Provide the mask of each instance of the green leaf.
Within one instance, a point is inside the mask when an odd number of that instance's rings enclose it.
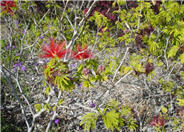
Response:
[[[184,71],[181,71],[180,74],[183,79],[184,79]]]
[[[47,87],[45,90],[46,95],[48,95],[50,91],[50,87]]]
[[[177,99],[178,103],[176,103],[180,106],[184,106],[184,99]]]
[[[41,104],[36,104],[34,105],[36,112],[39,112],[42,108]]]
[[[124,0],[117,0],[117,3],[121,6],[126,4],[126,1]]]
[[[87,87],[86,88],[90,86],[88,85],[90,85],[88,81],[83,81],[82,83],[83,87]]]
[[[46,103],[45,105],[44,103],[44,107],[48,112],[50,108],[50,107],[48,103]]]
[[[168,112],[166,111],[168,111],[166,107],[162,106],[161,109],[164,114]]]
[[[121,110],[121,115],[124,116],[131,115],[131,109],[126,107],[127,106],[123,106],[123,104]]]
[[[52,110],[55,111],[57,107],[55,104],[54,107],[53,106]]]
[[[179,58],[182,64],[184,64],[184,53],[180,55]]]
[[[65,100],[61,99],[58,101],[58,105],[61,105],[64,101]]]
[[[118,126],[119,122],[119,113],[116,112],[116,110],[112,110],[112,111],[106,113],[106,115],[104,117],[104,122],[105,126],[107,129],[111,129],[111,131],[113,131],[115,127],[117,130],[120,130]]]
[[[133,117],[129,118],[127,122],[127,125],[129,129],[130,130],[132,131],[137,129],[135,128],[139,126],[136,124],[136,120],[132,119],[134,118]]]
[[[168,53],[168,58],[174,57],[176,54],[179,48],[179,46],[175,45],[172,47],[171,48]]]
[[[82,64],[78,67],[77,72],[81,72],[83,68],[83,65]]]
[[[120,74],[121,76],[127,73],[133,69],[131,67],[122,65],[120,70],[121,70]]]
[[[91,128],[94,129],[96,128],[96,122],[98,118],[98,114],[94,113],[90,113],[86,114],[85,116],[83,116],[81,120],[82,120],[80,124],[81,125],[85,124],[84,125],[84,131],[88,130],[88,132]]]

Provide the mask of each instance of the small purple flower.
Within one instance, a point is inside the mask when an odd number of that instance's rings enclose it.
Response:
[[[39,37],[41,38],[39,39],[43,39],[45,36],[45,35],[43,35]]]
[[[57,119],[54,121],[56,125],[57,124],[59,123],[59,119]]]
[[[49,59],[45,59],[44,62],[47,63],[49,62]]]
[[[22,66],[22,62],[21,62],[17,65]]]
[[[25,28],[22,32],[24,35],[26,32]]]
[[[14,66],[13,70],[16,71],[18,66],[19,67],[21,67],[19,68],[23,71],[27,70],[26,69],[26,67],[22,65],[22,62],[14,64]]]
[[[15,69],[18,65],[17,62],[16,64],[14,64]]]
[[[15,48],[15,46],[12,46],[12,48]]]
[[[91,101],[90,107],[93,108],[97,106],[92,102]]]
[[[25,66],[21,66],[21,70],[24,71],[25,71],[26,67]]]
[[[82,89],[83,87],[83,83],[81,81],[80,86]]]
[[[72,69],[73,68],[76,68],[78,66],[75,64],[71,64]]]
[[[10,49],[10,45],[9,43],[6,47],[6,50],[9,50]]]
[[[9,44],[6,48],[7,52],[8,51],[10,47]]]
[[[15,67],[13,69],[16,73],[17,68]]]
[[[19,23],[16,19],[14,22],[17,28],[18,28],[18,25]]]

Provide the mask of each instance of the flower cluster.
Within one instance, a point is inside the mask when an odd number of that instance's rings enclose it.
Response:
[[[96,106],[97,105],[93,103],[93,100],[90,104],[91,109],[92,108],[95,108]]]
[[[90,69],[86,68],[85,67],[82,71],[82,72],[84,75],[88,75],[90,73]]]
[[[65,49],[66,41],[61,42],[63,43],[58,43],[55,45],[54,39],[51,38],[51,41],[50,45],[47,44],[42,47],[42,50],[45,52],[39,56],[42,58],[53,58],[57,57],[61,59],[62,58],[64,58],[65,54],[69,52],[69,50]],[[88,46],[86,46],[83,48],[79,45],[75,46],[77,47],[77,51],[72,51],[72,58],[75,58],[77,60],[81,60],[85,59],[92,58],[92,56],[93,56],[91,51],[88,48]]]
[[[164,118],[159,115],[161,114],[158,115],[154,117],[153,118],[150,122],[150,125],[153,126],[160,126],[158,127],[164,126],[165,122]]]
[[[77,45],[77,51],[75,51],[72,53],[72,57],[76,59],[77,60],[81,60],[89,58],[92,58],[92,53],[89,49],[88,51],[88,46],[86,46],[83,48],[82,49],[80,45]]]
[[[57,43],[56,47],[55,44],[53,37],[52,39],[51,37],[51,40],[50,45],[47,44],[42,47],[42,49],[44,52],[45,53],[41,54],[41,58],[53,58],[58,57],[59,58],[63,58],[68,51],[69,50],[64,49],[66,42],[66,41],[61,42],[63,43]]]
[[[105,66],[103,65],[99,65],[97,71],[98,73],[102,73],[105,69]]]
[[[20,71],[25,71],[26,69],[26,68],[23,64],[22,66],[22,62],[14,64],[14,68],[12,69],[15,71],[17,71],[17,68],[20,68],[22,70]]]
[[[17,7],[16,6],[16,5],[14,1],[8,1],[4,0],[0,2],[0,6],[3,7],[2,12],[7,12],[11,14],[9,15],[13,15],[13,12],[11,8]]]
[[[15,48],[14,44],[12,47],[9,43],[6,47],[6,49],[7,51],[11,49],[14,49]]]

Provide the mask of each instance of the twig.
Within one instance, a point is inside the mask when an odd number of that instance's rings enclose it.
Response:
[[[121,78],[115,83],[115,87],[120,81],[121,83],[121,80],[127,77],[127,76],[133,72],[133,70],[129,72]]]
[[[120,63],[120,64],[116,70],[114,74],[112,82],[113,81],[114,82],[116,76],[119,69],[123,63],[127,55],[129,48],[128,46],[125,53],[125,54],[123,58]]]

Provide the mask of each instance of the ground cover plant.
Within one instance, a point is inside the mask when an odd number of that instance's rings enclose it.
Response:
[[[91,131],[97,132],[116,131],[129,132],[133,131],[137,132],[145,131],[150,132],[154,131],[159,132],[172,132],[184,131],[184,40],[184,6],[183,1],[178,1],[164,0],[158,1],[154,0],[150,1],[127,1],[123,0],[105,1],[100,0],[62,1],[9,1],[3,0],[0,2],[1,8],[1,63],[0,67],[1,75],[1,131],[6,132],[14,131],[21,132],[26,131],[45,132],[60,132]]]

